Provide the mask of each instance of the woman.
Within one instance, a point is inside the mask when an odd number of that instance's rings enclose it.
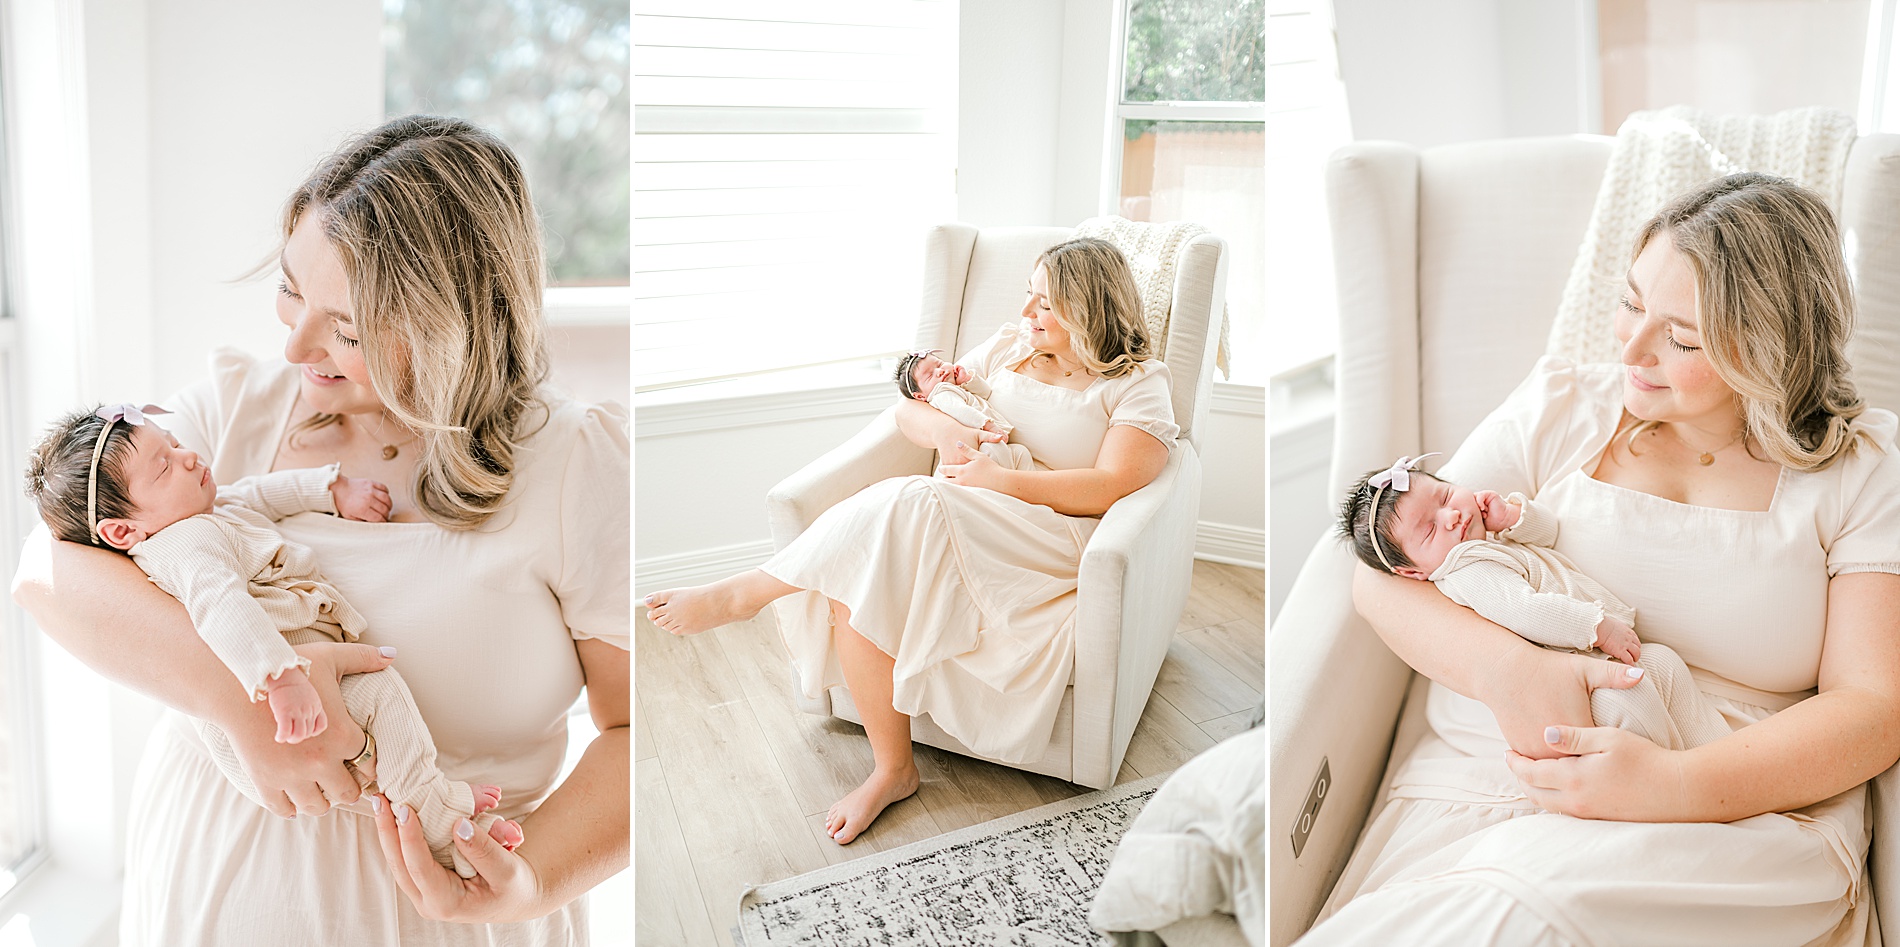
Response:
[[[1120,253],[1105,241],[1083,238],[1050,247],[1035,262],[1020,325],[1008,325],[958,361],[992,385],[991,404],[1016,422],[1014,438],[1051,470],[1007,470],[971,447],[995,436],[962,425],[922,400],[900,401],[897,421],[906,438],[938,451],[945,478],[911,477],[880,481],[822,514],[805,533],[761,568],[710,585],[659,592],[647,597],[648,617],[671,634],[690,634],[749,617],[772,601],[803,691],[812,697],[841,682],[848,686],[871,744],[875,769],[862,785],[830,808],[825,828],[840,845],[854,840],[888,805],[913,793],[919,783],[910,741],[910,717],[923,713],[978,754],[1016,763],[1042,757],[1073,665],[1076,574],[1083,548],[1101,513],[1160,474],[1175,436],[1166,365],[1152,358],[1133,277]]]
[[[1853,321],[1852,297],[1834,221],[1818,197],[1780,178],[1743,173],[1713,182],[1669,205],[1640,232],[1616,324],[1623,365],[1582,366],[1548,358],[1444,467],[1447,478],[1524,491],[1562,516],[1558,549],[1636,609],[1638,634],[1677,649],[1735,732],[1692,751],[1670,751],[1624,731],[1589,726],[1588,689],[1633,684],[1618,665],[1540,649],[1451,603],[1427,585],[1358,571],[1354,600],[1392,649],[1433,680],[1426,712],[1433,729],[1394,775],[1390,801],[1372,822],[1318,924],[1301,943],[1512,944],[1863,944],[1873,915],[1863,873],[1870,832],[1864,783],[1900,757],[1900,459],[1893,413],[1863,408],[1842,352]],[[1490,708],[1508,741],[1446,724],[1476,709]]]
[[[326,575],[369,620],[367,640],[393,653],[436,738],[444,771],[502,787],[501,814],[520,820],[528,840],[511,854],[479,831],[459,846],[480,875],[465,882],[433,862],[416,821],[374,796],[375,819],[325,811],[360,795],[344,764],[366,747],[338,700],[337,675],[387,666],[390,659],[368,645],[305,646],[331,725],[320,737],[292,746],[273,743],[266,705],[248,703],[172,598],[152,586],[122,557],[34,535],[15,594],[48,633],[90,666],[183,712],[223,725],[270,811],[249,803],[216,773],[187,720],[173,712],[157,727],[133,792],[121,939],[126,946],[294,944],[539,945],[586,942],[581,894],[628,863],[627,444],[617,412],[573,403],[539,388],[547,372],[540,313],[543,267],[536,216],[516,158],[500,140],[462,121],[420,116],[395,120],[342,146],[291,197],[284,212],[278,316],[290,329],[284,364],[220,352],[211,379],[170,401],[173,435],[210,461],[219,481],[270,470],[340,463],[343,473],[389,485],[392,522],[364,523],[308,513],[281,522],[283,534],[316,550]],[[584,685],[600,735],[559,787],[568,709]],[[127,633],[142,641],[138,650],[116,647]]]

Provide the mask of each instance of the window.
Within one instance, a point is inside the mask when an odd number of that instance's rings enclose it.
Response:
[[[1273,287],[1269,307],[1273,322],[1273,345],[1265,351],[1268,376],[1307,374],[1326,382],[1297,385],[1302,390],[1329,391],[1331,378],[1324,365],[1336,348],[1337,319],[1330,236],[1324,193],[1324,166],[1328,154],[1351,139],[1343,87],[1338,76],[1329,4],[1322,0],[1278,1],[1266,24],[1268,87],[1271,91],[1266,117],[1267,215],[1276,222],[1264,247],[1267,283]],[[1281,423],[1286,393],[1276,394],[1275,426]]]
[[[520,157],[543,221],[552,287],[627,286],[629,275],[629,23],[627,6],[617,0],[384,0],[386,64],[385,109],[392,116],[424,112],[452,115],[481,124],[507,141]],[[580,292],[575,298],[585,301],[601,294]]]
[[[1126,8],[1121,91],[1116,110],[1121,130],[1120,173],[1115,212],[1134,221],[1194,221],[1226,240],[1230,251],[1227,293],[1235,381],[1265,384],[1264,314],[1265,63],[1263,24],[1266,0],[1129,0]]]
[[[898,352],[912,340],[926,228],[955,216],[956,25],[954,0],[640,0],[636,4],[635,199],[634,372],[642,390],[810,365],[855,362]]]
[[[0,899],[4,897],[44,854],[44,821],[39,803],[39,759],[35,710],[39,696],[38,674],[24,616],[10,599],[0,600]],[[21,397],[15,367],[18,363],[16,320],[0,313],[0,456],[24,460],[26,443],[19,433]],[[0,573],[11,577],[16,570],[16,553],[33,520],[28,502],[15,489],[0,504]]]

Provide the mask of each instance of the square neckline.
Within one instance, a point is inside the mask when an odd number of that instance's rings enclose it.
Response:
[[[1674,507],[1699,511],[1764,518],[1775,513],[1783,495],[1788,472],[1787,466],[1777,464],[1776,482],[1767,507],[1759,510],[1748,510],[1689,503],[1638,490],[1596,478],[1595,473],[1606,460],[1615,439],[1622,429],[1622,419],[1627,412],[1619,403],[1616,407],[1616,421],[1604,442],[1585,458],[1584,464],[1572,471],[1591,483],[1621,493]],[[1561,483],[1567,476],[1554,479],[1544,490]]]

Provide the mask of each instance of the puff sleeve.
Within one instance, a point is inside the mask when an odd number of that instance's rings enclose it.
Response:
[[[574,640],[598,639],[630,651],[630,582],[630,454],[626,409],[612,403],[587,408],[563,472],[560,503],[561,563],[553,590],[559,601],[563,620]]]
[[[1147,432],[1172,450],[1180,431],[1173,414],[1171,376],[1165,363],[1157,360],[1142,363],[1134,372],[1113,381],[1119,386],[1107,401],[1109,427],[1128,425]]]
[[[1608,441],[1621,417],[1621,374],[1618,366],[1580,365],[1561,358],[1547,356],[1539,360],[1530,375],[1480,423],[1437,472],[1442,479],[1473,489],[1489,489],[1503,494],[1520,493],[1532,498],[1547,484],[1584,463]],[[1423,445],[1423,452],[1448,449],[1446,445]]]
[[[1842,514],[1840,524],[1827,549],[1827,573],[1830,578],[1841,574],[1868,572],[1900,574],[1900,451],[1895,444],[1896,418],[1887,411],[1869,411],[1856,421],[1866,434],[1853,453],[1841,461]]]
[[[157,418],[160,425],[170,432],[186,447],[210,462],[229,422],[229,407],[236,404],[256,358],[234,349],[223,348],[214,352],[210,359],[210,376],[179,391],[161,404],[173,413]]]
[[[1017,323],[1004,323],[993,335],[976,345],[955,360],[957,364],[967,368],[977,375],[986,378],[1001,367],[1010,352],[1022,347],[1019,337],[1020,327]]]

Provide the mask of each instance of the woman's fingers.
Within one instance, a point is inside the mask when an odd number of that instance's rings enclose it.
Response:
[[[285,792],[295,806],[295,814],[320,814],[326,812],[331,805],[315,781],[296,785],[286,788]]]
[[[414,906],[420,908],[423,902],[421,893],[409,872],[405,862],[398,824],[395,820],[392,809],[385,796],[377,795],[372,797],[379,845],[391,874],[398,887]]]
[[[1579,657],[1587,666],[1584,670],[1584,680],[1589,689],[1606,688],[1621,689],[1635,686],[1642,678],[1644,673],[1643,668],[1590,658]]]
[[[320,657],[327,659],[337,679],[349,674],[370,672],[387,668],[394,659],[393,648],[388,655],[382,654],[383,650],[371,645],[356,643],[328,643],[320,642],[299,646],[299,652],[315,661]]]
[[[458,876],[437,864],[430,849],[419,820],[405,803],[395,805],[399,849],[403,860],[403,869],[418,893],[417,910],[425,916],[437,919],[443,918],[446,906],[452,904],[463,882]]]

